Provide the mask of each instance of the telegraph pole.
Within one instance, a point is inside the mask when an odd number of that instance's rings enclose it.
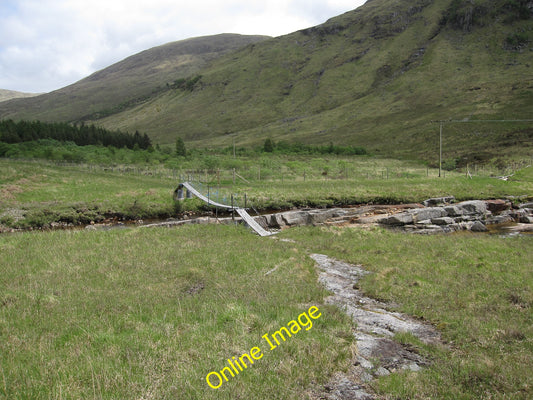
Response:
[[[443,124],[445,123],[449,124],[462,123],[529,123],[533,122],[533,119],[519,119],[497,120],[472,120],[468,119],[462,120],[455,120],[451,119],[449,120],[431,121],[431,122],[440,124],[439,145],[439,177],[441,177],[442,169],[442,156],[443,134]]]
[[[440,126],[439,145],[439,178],[441,177],[442,165],[442,140],[443,126],[443,122],[440,122]]]

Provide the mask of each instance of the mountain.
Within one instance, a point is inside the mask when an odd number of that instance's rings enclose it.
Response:
[[[513,120],[530,119],[533,106],[532,41],[533,2],[528,0],[369,0],[365,5],[319,25],[284,36],[256,42],[216,58],[202,68],[190,73],[179,83],[169,79],[154,95],[104,113],[96,113],[109,108],[96,101],[82,120],[112,129],[147,132],[155,142],[172,144],[179,135],[191,146],[229,146],[234,139],[239,145],[258,145],[267,139],[305,142],[311,144],[330,143],[362,146],[376,154],[434,159],[438,147],[439,125],[434,120],[454,120],[464,122],[445,124],[445,158],[480,160],[507,155],[530,156],[533,143],[533,127],[531,122],[473,122],[481,120]],[[23,116],[29,99],[19,103],[18,116]],[[0,116],[6,116],[5,105],[0,103]],[[43,110],[54,108],[41,103]],[[56,106],[54,115],[61,115]]]
[[[64,88],[30,99],[19,99],[4,103],[0,108],[0,118],[5,118],[68,122],[80,120],[88,116],[95,116],[117,111],[147,99],[164,89],[168,83],[194,74],[206,66],[211,60],[249,44],[268,39],[268,36],[250,36],[234,34],[222,34],[195,38],[170,43],[147,50],[127,58]]]
[[[18,98],[25,98],[38,96],[40,94],[34,93],[27,93],[15,91],[10,90],[0,89],[0,102]]]

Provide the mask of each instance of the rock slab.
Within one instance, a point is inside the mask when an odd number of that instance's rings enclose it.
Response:
[[[337,373],[325,387],[326,391],[313,398],[330,400],[343,399],[374,399],[373,395],[366,391],[365,383],[379,377],[403,370],[417,371],[428,365],[428,361],[412,350],[401,345],[393,340],[394,334],[402,332],[409,332],[425,343],[434,344],[441,342],[439,333],[430,325],[417,320],[404,314],[387,310],[389,305],[364,296],[357,288],[358,279],[369,273],[359,265],[353,265],[319,254],[312,254],[311,257],[320,271],[319,280],[332,294],[326,299],[327,303],[336,305],[352,318],[354,325],[357,350],[351,371],[347,373]],[[339,396],[343,391],[346,397]]]

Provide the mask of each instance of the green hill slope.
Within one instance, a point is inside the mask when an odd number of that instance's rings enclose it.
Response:
[[[141,52],[91,75],[83,80],[61,89],[32,99],[18,99],[0,104],[0,118],[6,118],[69,122],[89,118],[94,118],[116,112],[145,100],[164,90],[166,84],[195,73],[206,66],[210,61],[224,54],[235,50],[246,45],[267,39],[267,36],[249,36],[233,34],[222,34],[195,38],[170,43]]]
[[[527,2],[497,1],[432,1],[428,0],[408,1],[373,0],[356,10],[332,19],[322,25],[252,45],[219,59],[208,68],[201,71],[202,77],[192,91],[170,90],[145,103],[100,121],[105,127],[147,131],[156,141],[170,143],[179,135],[192,144],[205,145],[230,145],[234,137],[239,144],[261,143],[265,138],[313,143],[335,142],[364,146],[377,153],[423,157],[437,148],[438,126],[431,120],[454,119],[532,119],[533,101],[533,85],[531,41],[533,37],[530,9]],[[450,155],[484,158],[496,153],[530,154],[533,139],[531,123],[457,124],[446,126],[446,133],[451,135],[446,149]]]
[[[512,120],[533,118],[532,25],[533,4],[526,0],[370,0],[362,7],[334,18],[321,25],[284,36],[251,44],[216,59],[200,71],[191,72],[181,85],[167,85],[155,95],[142,101],[83,119],[113,129],[147,132],[156,143],[173,143],[179,135],[191,146],[229,146],[234,140],[240,145],[259,144],[269,137],[275,140],[300,141],[312,144],[329,143],[363,146],[375,154],[433,159],[438,147],[439,126],[433,120]],[[464,161],[490,158],[496,155],[531,156],[533,140],[533,127],[530,122],[510,123],[490,123],[446,124],[445,129],[445,157]],[[99,102],[92,107],[96,111],[106,110]]]

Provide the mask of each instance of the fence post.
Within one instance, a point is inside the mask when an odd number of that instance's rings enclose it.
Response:
[[[235,222],[234,211],[234,196],[232,193],[231,197],[231,201],[232,213],[232,221]]]

